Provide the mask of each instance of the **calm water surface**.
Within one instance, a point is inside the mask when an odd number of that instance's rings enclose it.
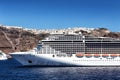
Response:
[[[120,67],[18,67],[21,66],[18,62],[13,59],[12,60],[2,61],[0,61],[0,80],[120,80]]]

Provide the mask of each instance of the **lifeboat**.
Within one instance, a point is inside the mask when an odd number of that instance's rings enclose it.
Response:
[[[117,57],[118,54],[110,54],[111,57]],[[120,56],[120,55],[119,54],[119,56]]]
[[[95,59],[96,58],[100,57],[100,54],[94,54]]]
[[[92,57],[92,54],[90,54],[87,53],[86,52],[85,57],[89,58]]]
[[[120,54],[117,55],[120,57]]]
[[[102,57],[107,58],[105,57],[109,57],[109,54],[102,54]]]
[[[85,55],[83,53],[76,53],[76,56],[81,58]]]

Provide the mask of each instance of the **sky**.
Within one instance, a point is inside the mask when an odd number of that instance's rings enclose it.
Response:
[[[110,29],[112,31],[120,31],[120,0],[0,0],[0,24],[12,26],[21,26],[26,28],[39,29],[58,29],[78,27],[95,28],[100,28],[102,27]]]

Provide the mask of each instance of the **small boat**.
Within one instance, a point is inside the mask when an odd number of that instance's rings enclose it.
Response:
[[[92,57],[92,54],[87,53],[86,52],[85,57],[89,58]]]
[[[94,54],[95,59],[96,58],[100,57],[100,54],[96,53],[98,54]]]
[[[5,53],[3,53],[0,49],[0,60],[7,60],[7,57]]]
[[[83,53],[76,53],[76,56],[81,58],[85,55]]]
[[[111,57],[117,57],[119,55],[117,54],[110,54]]]
[[[105,57],[109,57],[109,54],[102,54],[102,57],[107,58]]]

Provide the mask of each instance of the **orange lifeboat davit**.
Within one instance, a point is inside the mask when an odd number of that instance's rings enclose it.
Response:
[[[76,53],[76,56],[81,58],[85,55],[83,53]]]
[[[120,57],[120,54],[117,55]]]
[[[96,58],[100,57],[100,54],[94,54],[95,59]]]
[[[119,55],[117,54],[110,54],[111,57],[117,57]]]
[[[105,57],[109,57],[109,54],[102,54],[102,57],[107,58]]]
[[[89,58],[92,57],[92,54],[90,54],[87,53],[86,52],[85,57]]]

